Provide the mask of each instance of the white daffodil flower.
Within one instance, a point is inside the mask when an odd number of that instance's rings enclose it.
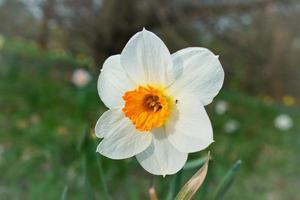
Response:
[[[111,159],[123,159],[135,156],[143,168],[153,174],[163,176],[176,173],[184,166],[189,153],[203,150],[213,142],[213,132],[210,120],[205,110],[204,106],[210,103],[217,94],[222,86],[224,78],[224,72],[217,56],[207,49],[196,47],[183,49],[171,55],[168,49],[160,38],[153,33],[144,29],[135,34],[128,42],[120,55],[111,56],[104,63],[98,81],[98,92],[102,100],[109,110],[104,113],[97,122],[95,129],[97,137],[104,138],[97,147],[97,152]]]

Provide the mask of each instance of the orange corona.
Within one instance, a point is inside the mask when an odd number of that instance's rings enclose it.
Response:
[[[168,100],[164,95],[162,90],[149,86],[139,86],[136,90],[128,91],[124,94],[123,98],[125,102],[125,105],[123,109],[125,116],[129,118],[138,130],[143,131],[148,131],[154,128],[160,127],[164,124],[166,120],[169,115],[169,111],[170,107]]]

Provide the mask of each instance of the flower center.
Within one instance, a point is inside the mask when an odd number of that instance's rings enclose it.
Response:
[[[163,95],[163,91],[159,89],[149,86],[139,86],[137,89],[130,91],[125,92],[123,98],[125,102],[125,105],[123,109],[125,116],[129,118],[138,130],[143,131],[148,131],[154,128],[161,127],[165,122],[169,114],[169,109],[170,107],[167,98]]]
[[[159,101],[159,97],[155,95],[149,94],[150,95],[146,95],[144,98],[145,107],[154,112],[156,112],[162,109],[162,107]]]

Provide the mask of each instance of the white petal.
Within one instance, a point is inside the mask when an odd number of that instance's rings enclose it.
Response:
[[[174,76],[176,76],[176,81],[170,86],[169,90],[171,94],[175,94],[183,90],[185,90],[196,94],[197,98],[201,101],[203,105],[209,104],[218,93],[221,88],[223,84],[224,78],[224,72],[220,63],[217,56],[207,49],[203,48],[198,48],[189,48],[183,49],[173,54],[172,57],[174,68]]]
[[[123,50],[121,54],[121,63],[128,75],[135,83],[139,85],[148,84],[155,84],[168,85],[174,81],[173,70],[171,56],[169,51],[161,39],[155,35],[155,34],[144,29],[144,30],[135,34],[128,42]]]
[[[119,112],[116,110],[110,110],[103,114],[101,118],[98,121],[96,127],[96,133],[98,137],[105,137],[100,143],[97,148],[97,152],[101,153],[103,155],[112,159],[123,159],[131,157],[143,151],[150,145],[152,138],[152,134],[147,132],[139,132],[134,126],[129,119],[125,118],[120,109]]]
[[[187,153],[199,151],[204,149],[208,146],[213,142],[213,132],[210,120],[202,104],[194,95],[186,94],[182,94],[176,97],[177,101],[166,125],[166,131],[169,140],[173,146],[182,152],[186,152]]]
[[[120,109],[112,109],[103,113],[97,122],[95,128],[95,132],[97,137],[100,138],[112,136],[122,125],[125,126],[121,123],[126,123],[126,121],[124,119],[125,116],[124,115]]]
[[[136,87],[134,83],[130,81],[126,73],[122,67],[120,63],[120,55],[115,55],[106,59],[106,60],[103,65],[102,71],[100,74],[97,87],[98,87],[98,92],[101,99],[105,105],[109,108],[113,108],[122,107],[124,103],[122,97],[126,91],[134,89]]]
[[[153,137],[151,145],[144,151],[136,156],[138,161],[144,169],[151,173],[155,175],[162,175],[164,176],[170,174],[174,174],[180,170],[184,165],[187,159],[188,153],[183,153],[179,151],[171,145],[166,136],[165,132],[163,128],[154,129],[153,133]]]

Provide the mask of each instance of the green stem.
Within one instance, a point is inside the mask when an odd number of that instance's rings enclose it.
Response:
[[[180,190],[181,186],[182,174],[182,170],[180,170],[175,177],[175,194],[177,194]]]
[[[86,155],[83,155],[83,171],[84,175],[85,189],[87,199],[92,200],[96,199],[95,198],[93,190],[91,186],[91,184],[89,180],[87,169],[87,160]]]
[[[97,156],[97,164],[99,172],[99,176],[103,190],[104,194],[104,198],[108,200],[112,199],[111,198],[109,194],[108,188],[104,177],[104,174],[101,161],[101,157],[99,156]]]

